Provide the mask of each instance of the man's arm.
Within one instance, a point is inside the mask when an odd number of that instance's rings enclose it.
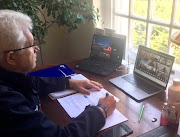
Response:
[[[35,90],[40,94],[38,95],[46,95],[51,92],[60,91],[65,89],[66,88],[71,88],[76,90],[77,91],[82,92],[80,93],[90,94],[90,89],[92,88],[98,90],[96,91],[100,91],[101,87],[102,88],[104,87],[99,83],[94,81],[86,80],[80,80],[68,79],[64,77],[57,78],[47,77],[32,77],[33,79],[33,83],[36,88]]]
[[[52,92],[64,90],[66,86],[65,79],[67,78],[63,77],[58,77],[60,78],[52,77],[32,77],[32,82],[33,86],[40,96],[48,95],[48,94]]]
[[[1,106],[0,107],[1,115],[0,119],[1,123],[0,128],[0,135],[8,137],[13,137],[11,136],[15,135],[19,137],[54,137],[93,137],[102,127],[105,123],[105,119],[103,115],[99,109],[95,106],[91,106],[87,107],[85,111],[78,116],[78,117],[74,119],[66,126],[57,126],[45,116],[42,112],[31,109],[31,105],[23,95],[14,91],[6,91],[6,93],[1,96],[0,99]],[[5,100],[6,104],[2,104]]]

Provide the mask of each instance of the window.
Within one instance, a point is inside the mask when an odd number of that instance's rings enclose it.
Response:
[[[172,54],[176,58],[175,62],[175,66],[179,66],[178,67],[180,71],[180,46],[171,43],[170,39],[171,35],[177,31],[180,31],[180,0],[112,0],[112,23],[111,27],[117,31],[117,33],[119,33],[123,34],[127,36],[127,48],[128,46],[127,55],[131,57],[130,52],[128,55],[128,51],[134,52],[138,52],[137,51],[139,45],[143,45],[151,48],[165,53]]]

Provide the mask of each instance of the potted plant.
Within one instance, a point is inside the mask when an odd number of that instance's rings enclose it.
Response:
[[[34,28],[33,28],[32,32],[36,39],[41,43],[45,43],[44,39],[47,34],[48,34],[48,30],[51,26],[55,25],[68,27],[67,28],[68,32],[70,32],[78,28],[79,24],[83,23],[84,24],[88,21],[92,21],[95,23],[97,17],[98,20],[99,14],[99,9],[95,10],[95,7],[90,4],[86,1],[74,0],[0,0],[0,9],[10,9],[18,11],[25,13],[31,17],[33,21]],[[48,19],[51,18],[50,20]]]
[[[99,15],[99,9],[95,10],[95,7],[90,4],[90,1],[74,0],[0,0],[0,9],[9,9],[22,12],[28,15],[32,18],[33,22],[33,28],[32,32],[35,38],[40,44],[40,45],[45,44],[44,38],[48,33],[49,28],[53,26],[54,25],[63,26],[67,27],[67,31],[70,32],[73,30],[77,29],[81,23],[85,24],[87,21],[91,21],[96,24],[96,18],[98,21]],[[41,50],[40,51],[41,65],[44,66],[42,55],[42,50]]]

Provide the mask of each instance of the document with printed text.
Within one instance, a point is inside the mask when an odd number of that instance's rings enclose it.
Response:
[[[86,106],[91,105],[97,106],[99,99],[106,96],[106,93],[109,93],[111,96],[112,94],[103,88],[99,91],[94,91],[96,90],[91,89],[92,91],[90,95],[87,95],[80,93],[73,94],[62,98],[59,98],[58,101],[62,106],[71,118],[75,118],[76,117],[84,111]],[[102,129],[100,130],[103,130],[110,127],[126,121],[129,120],[116,109],[115,110],[112,115],[111,115],[106,119],[106,123]],[[116,101],[117,101],[118,103],[119,99],[113,95],[114,96]],[[80,77],[84,77],[83,75],[79,74]]]

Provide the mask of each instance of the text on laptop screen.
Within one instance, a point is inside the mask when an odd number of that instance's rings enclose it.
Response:
[[[136,72],[142,75],[159,84],[165,87],[166,87],[168,82],[169,78],[172,68],[174,61],[174,57],[157,51],[151,49],[143,46],[139,46],[138,54],[137,54],[135,67],[134,70]]]
[[[96,57],[96,58],[98,57],[102,59],[107,59],[105,60],[109,59],[113,61],[117,61],[121,62],[124,52],[126,39],[127,38],[118,38],[106,36],[98,35],[94,34],[93,40],[92,43],[91,53],[91,57]]]

